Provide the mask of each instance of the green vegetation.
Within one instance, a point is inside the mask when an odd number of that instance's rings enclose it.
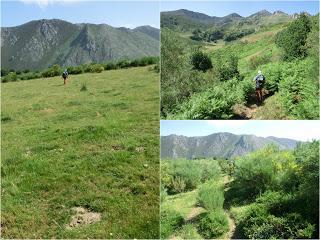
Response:
[[[100,73],[105,70],[112,70],[128,68],[134,67],[138,67],[152,65],[156,64],[156,67],[159,63],[159,57],[143,57],[139,59],[131,60],[125,59],[117,61],[111,61],[104,63],[99,64],[97,63],[84,64],[76,66],[72,66],[64,68],[56,64],[49,68],[41,72],[33,72],[27,69],[23,71],[16,71],[12,69],[10,71],[3,69],[1,71],[1,82],[8,82],[22,80],[27,80],[39,78],[41,77],[46,78],[50,77],[61,76],[62,72],[67,68],[68,73],[72,75],[80,74],[85,73]],[[158,66],[154,69],[157,70]]]
[[[114,70],[70,76],[68,84],[64,86],[62,80],[58,77],[6,83],[2,85],[2,111],[1,115],[2,133],[1,229],[3,238],[63,238],[67,239],[78,238],[131,238],[159,238],[159,138],[158,87],[159,75],[147,67]],[[66,228],[74,214],[72,207],[81,207],[101,214],[101,220],[93,224],[83,225],[69,229]],[[79,90],[86,85],[86,91]]]
[[[318,73],[319,67],[319,21],[318,16],[308,16],[302,13],[297,19],[283,22],[270,23],[261,27],[254,33],[248,30],[247,34],[236,34],[230,32],[227,39],[221,40],[216,28],[205,27],[182,31],[179,27],[161,28],[161,117],[167,119],[248,119],[252,118],[267,119],[319,119],[319,107],[318,103],[319,93]],[[261,69],[266,78],[266,83],[264,91],[265,99],[264,103],[259,103],[255,96],[255,84],[253,79]],[[185,31],[190,31],[194,34],[191,41]],[[207,31],[213,31],[213,41]],[[278,102],[274,107],[271,102]]]
[[[319,157],[319,141],[314,142],[302,144],[292,152],[281,151],[273,147],[265,149],[236,160],[234,179],[227,193],[227,201],[230,203],[234,201],[235,209],[231,209],[236,221],[237,229],[240,238],[281,238],[285,239],[292,238],[319,238],[319,230],[318,220],[319,216],[319,165],[318,161]],[[237,207],[245,204],[249,204],[241,211],[236,211]]]
[[[207,170],[212,170],[215,174],[198,184],[196,188],[180,193],[172,193],[168,191],[168,195],[164,196],[161,203],[161,214],[167,214],[172,210],[179,219],[179,224],[171,225],[171,229],[165,228],[166,232],[161,238],[187,236],[191,239],[233,238],[240,239],[297,239],[301,238],[308,239],[318,239],[319,233],[319,141],[299,144],[293,151],[282,150],[272,145],[238,158],[233,161],[208,159],[196,160],[177,160],[171,159],[161,161],[161,184],[164,191],[168,190],[168,178],[174,179],[177,173],[173,171],[178,164],[180,172],[184,167],[184,172],[191,172],[189,162],[194,165],[192,170],[202,173],[199,169],[203,168],[203,164],[213,165]],[[231,224],[234,220],[235,226]]]
[[[228,231],[228,221],[223,209],[224,198],[223,189],[223,183],[221,183],[221,169],[217,161],[213,160],[183,160],[185,159],[173,160],[162,160],[161,165],[161,187],[169,194],[162,198],[161,209],[161,238],[166,238],[174,236],[187,237],[192,239],[220,237]],[[186,186],[188,185],[193,187],[180,189],[175,187],[174,182],[178,180]],[[179,224],[171,224],[173,217],[175,222],[179,220]],[[168,217],[171,211],[172,217]]]

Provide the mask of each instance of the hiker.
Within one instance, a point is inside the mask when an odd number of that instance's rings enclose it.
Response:
[[[66,68],[62,74],[62,78],[64,79],[64,85],[66,85],[67,80],[68,76],[68,72]]]
[[[262,102],[263,100],[263,94],[262,90],[265,82],[265,79],[264,74],[263,76],[261,69],[260,71],[259,69],[258,74],[254,79],[254,80],[256,84],[256,94],[258,101]]]

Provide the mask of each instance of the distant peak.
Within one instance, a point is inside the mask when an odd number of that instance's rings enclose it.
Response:
[[[242,18],[242,16],[236,13],[232,13],[226,16],[225,17],[239,18]]]
[[[270,15],[272,14],[268,11],[264,9],[265,10],[262,10],[256,13],[260,14],[269,15]]]
[[[264,9],[264,10],[259,11],[249,16],[249,18],[255,17],[268,16],[272,15],[273,14],[268,11]]]
[[[279,11],[275,11],[274,10],[273,15],[288,15],[282,11],[278,10]]]

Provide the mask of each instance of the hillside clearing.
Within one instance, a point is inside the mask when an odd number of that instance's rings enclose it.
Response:
[[[2,84],[2,230],[2,237],[7,238],[157,238],[159,233],[158,185],[159,181],[159,152],[158,75],[146,67],[140,67],[92,74],[71,75],[68,83],[65,87],[60,77],[8,83]],[[74,214],[73,207],[82,207],[88,211],[101,214],[100,221],[70,229],[66,229]],[[82,84],[86,84],[86,91],[80,91]]]

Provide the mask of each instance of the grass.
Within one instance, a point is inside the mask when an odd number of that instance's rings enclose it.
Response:
[[[6,238],[158,238],[159,234],[159,151],[158,74],[149,71],[147,67],[108,71],[97,74],[85,74],[69,77],[68,83],[65,87],[59,77],[2,84],[2,151],[2,236]],[[102,220],[98,223],[68,230],[64,227],[70,222],[73,206],[80,206],[102,214]],[[80,91],[83,82],[85,82],[87,91]],[[136,89],[137,84],[142,87]]]
[[[167,196],[166,200],[161,204],[161,209],[163,210],[167,209],[174,210],[178,212],[186,219],[188,215],[195,206],[197,202],[197,199],[198,191],[196,190],[188,192],[172,195]]]

